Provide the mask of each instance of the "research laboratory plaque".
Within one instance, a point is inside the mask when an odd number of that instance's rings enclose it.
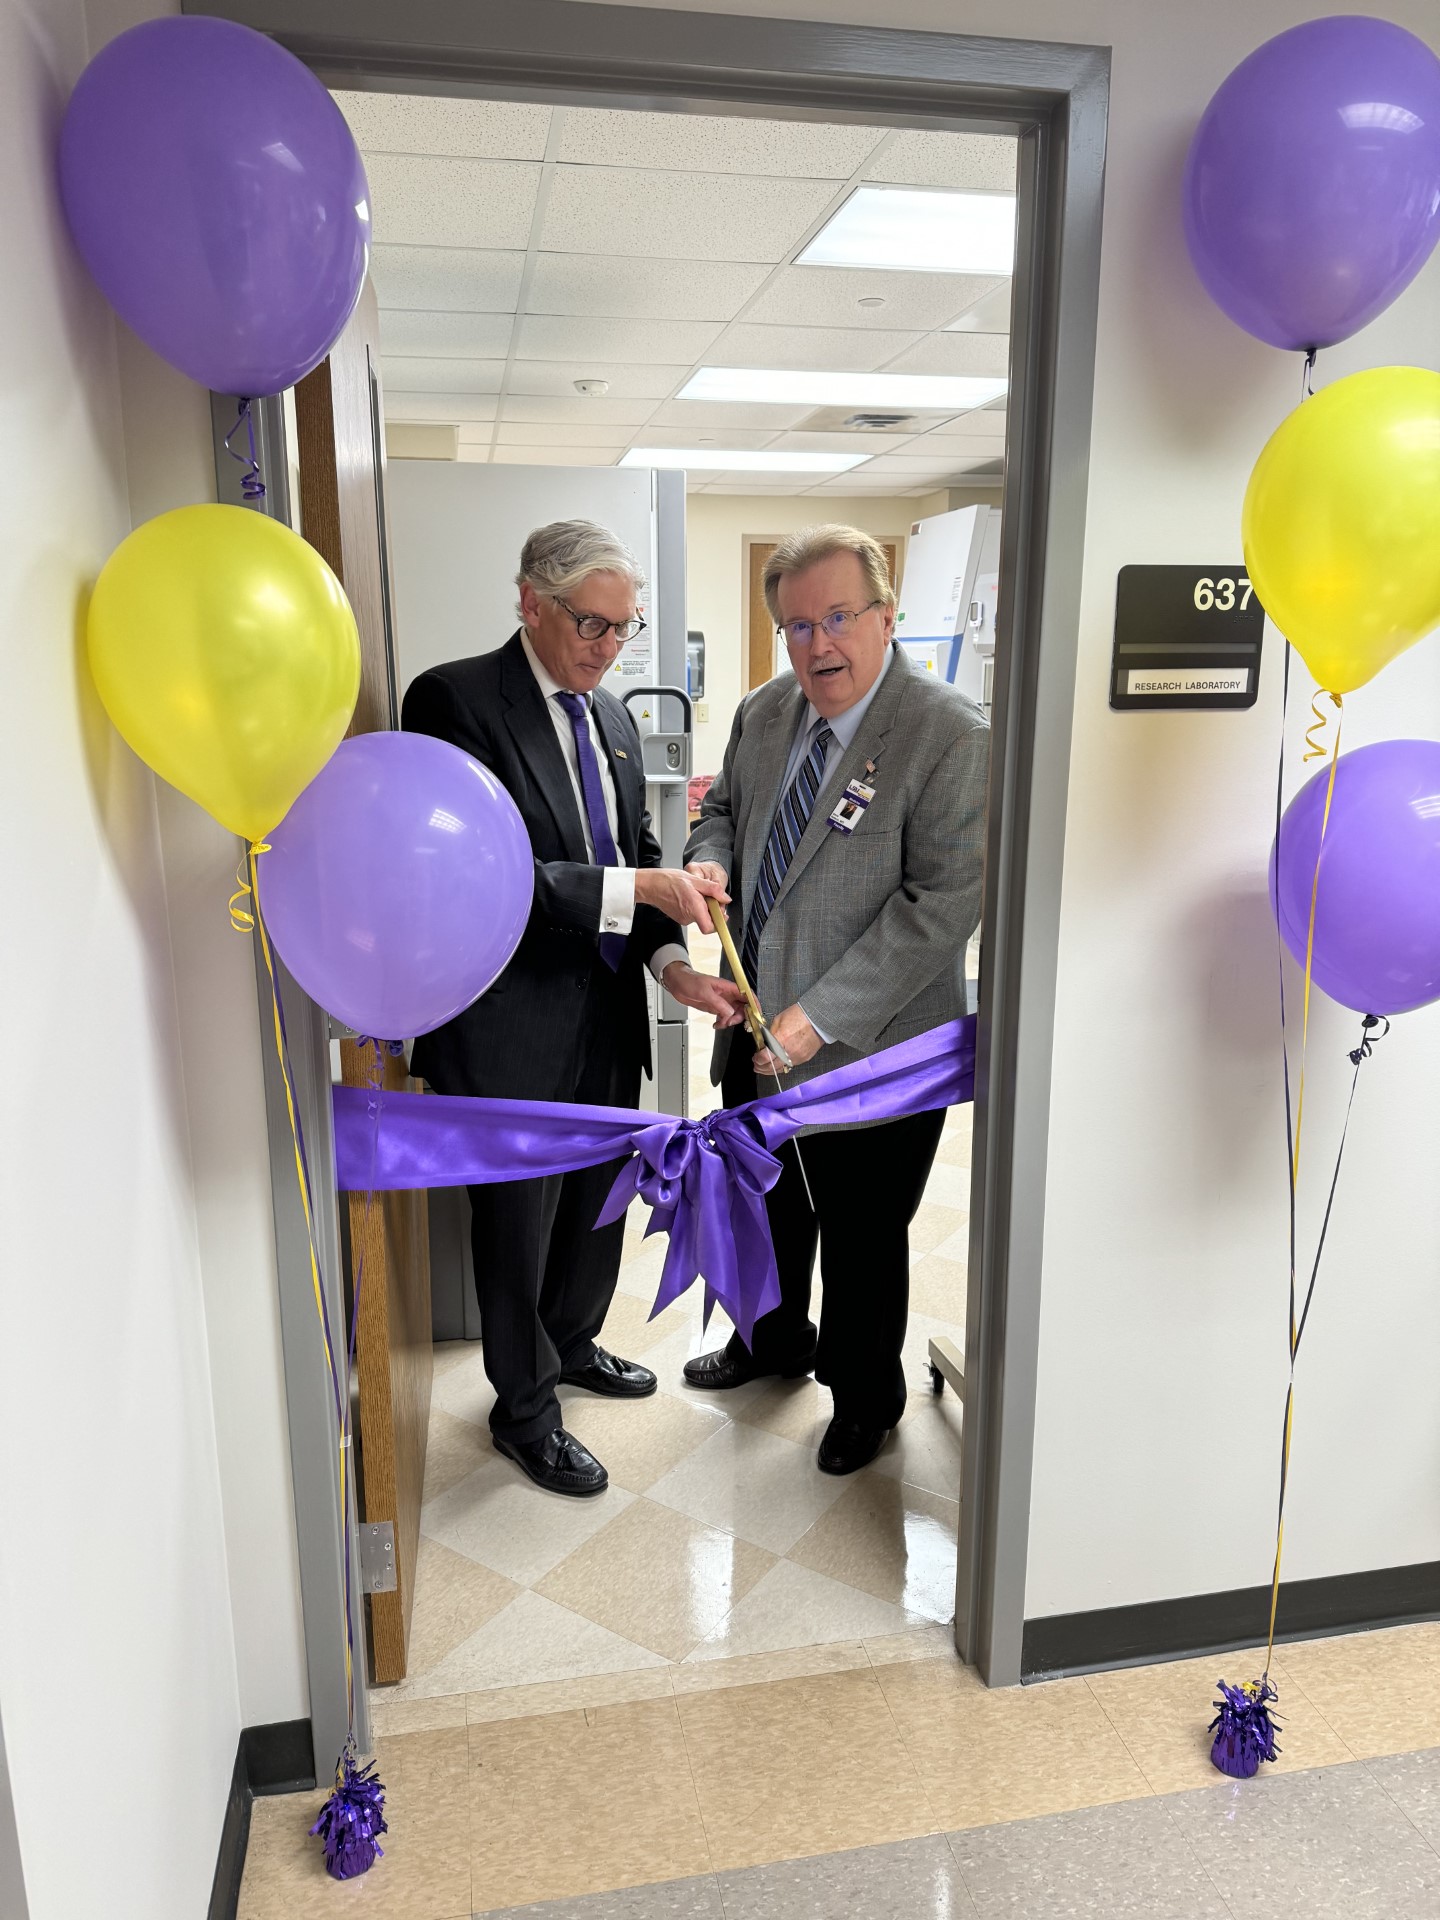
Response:
[[[1240,710],[1252,707],[1257,699],[1264,612],[1242,565],[1188,566],[1130,566],[1121,569],[1118,577],[1110,704],[1116,710],[1201,709]]]

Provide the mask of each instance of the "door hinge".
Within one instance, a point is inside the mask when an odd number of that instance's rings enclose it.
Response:
[[[366,1521],[359,1527],[359,1555],[362,1592],[373,1594],[397,1591],[398,1584],[393,1521]]]

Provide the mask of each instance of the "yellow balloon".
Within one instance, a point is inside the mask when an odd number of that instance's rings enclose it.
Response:
[[[168,512],[136,528],[110,557],[95,586],[86,622],[89,661],[101,699],[120,734],[153,769],[234,831],[253,841],[275,826],[346,734],[360,687],[360,649],[355,620],[342,586],[318,553],[288,527],[252,509],[201,504]]]
[[[1327,387],[1288,416],[1262,451],[1247,488],[1242,519],[1243,544],[1250,579],[1269,617],[1300,653],[1320,687],[1338,695],[1362,686],[1399,654],[1440,623],[1440,373],[1408,367],[1386,367],[1356,374]]]

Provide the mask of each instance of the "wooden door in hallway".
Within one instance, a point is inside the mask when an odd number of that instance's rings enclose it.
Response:
[[[779,542],[752,538],[746,544],[747,594],[747,623],[744,688],[748,692],[766,683],[777,672],[779,640],[765,601],[763,586],[764,568]],[[899,547],[895,540],[881,540],[880,544],[885,555],[892,586],[898,586]]]
[[[396,1570],[395,1590],[369,1594],[371,1678],[382,1683],[403,1679],[407,1666],[431,1392],[432,1352],[428,1234],[425,1193],[398,1192],[349,1196],[352,1299],[355,1269],[364,1255],[357,1339],[357,1482],[361,1523],[393,1522]],[[340,578],[355,613],[361,641],[362,677],[352,734],[397,727],[400,692],[392,618],[384,496],[384,463],[376,296],[368,280],[356,312],[331,356],[295,389],[302,530]],[[346,1085],[364,1085],[371,1050],[341,1041],[342,1071]],[[385,1086],[413,1090],[402,1060],[386,1060]]]

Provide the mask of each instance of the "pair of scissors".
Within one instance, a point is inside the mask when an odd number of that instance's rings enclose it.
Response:
[[[780,1073],[790,1072],[794,1062],[766,1024],[758,1001],[745,975],[723,907],[711,898],[708,904],[713,928],[718,936],[733,978],[740,989],[744,1003],[745,1023],[758,1050],[767,1048],[778,1064]]]

